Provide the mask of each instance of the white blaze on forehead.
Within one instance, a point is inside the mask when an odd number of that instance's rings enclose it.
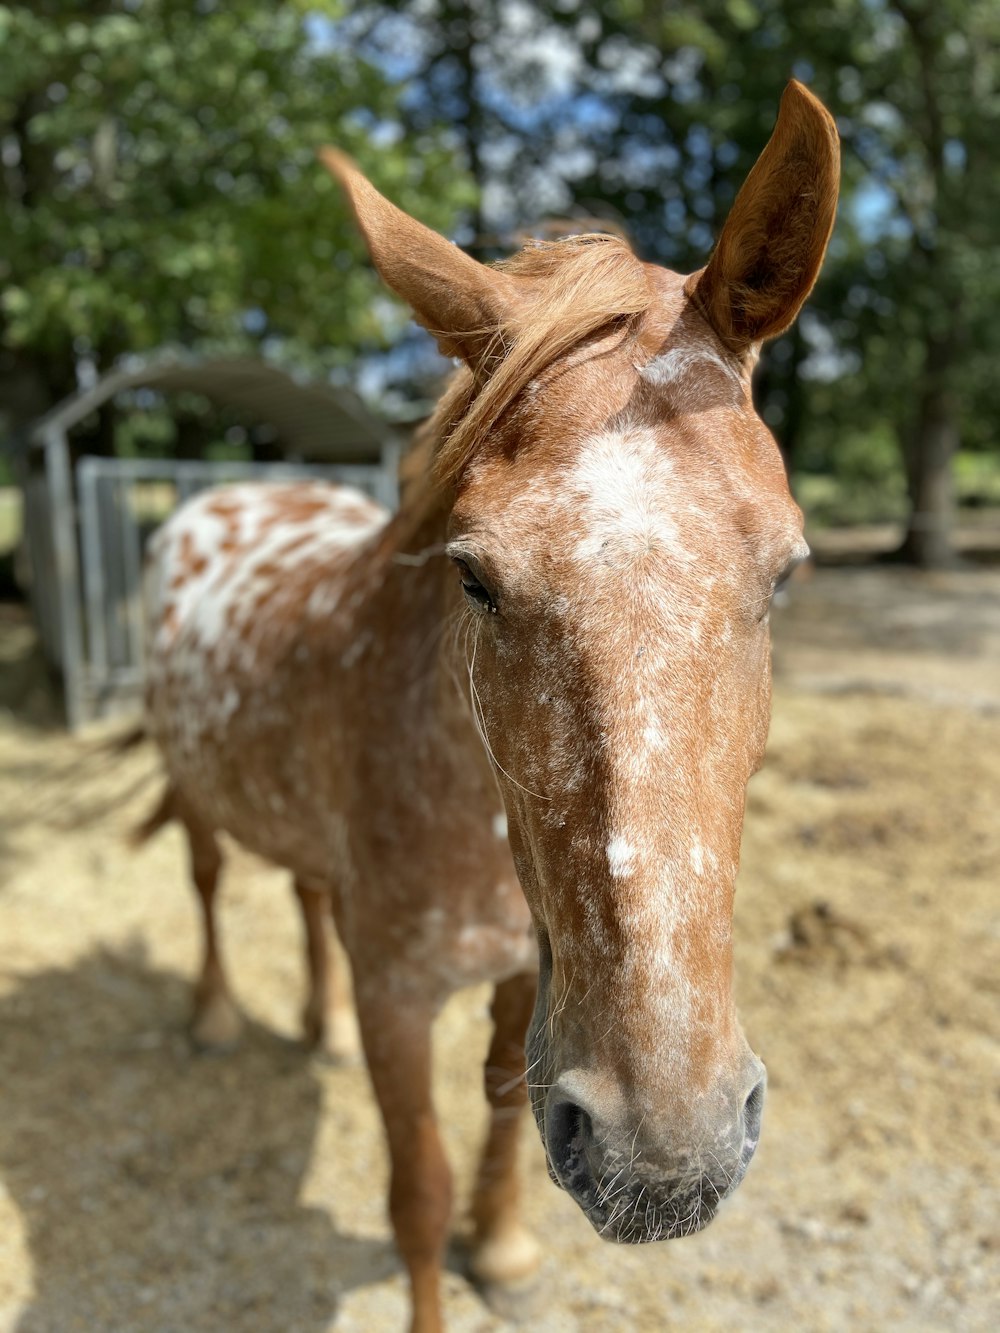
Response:
[[[688,561],[691,557],[679,539],[678,529],[669,512],[674,469],[656,432],[642,426],[604,433],[585,443],[568,479],[566,500],[578,510],[587,532],[573,552],[578,560],[592,562],[611,543],[641,550],[667,550],[673,558]]]
[[[615,836],[608,842],[606,850],[610,871],[614,878],[626,878],[634,873],[637,850],[623,836]]]

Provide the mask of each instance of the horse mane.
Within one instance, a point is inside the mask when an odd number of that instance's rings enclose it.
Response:
[[[515,320],[492,331],[487,373],[473,374],[466,366],[455,372],[433,414],[418,433],[414,451],[430,464],[424,477],[435,487],[446,488],[457,481],[479,446],[530,383],[565,354],[601,330],[618,323],[630,328],[652,303],[653,295],[643,265],[625,240],[615,235],[591,233],[553,241],[536,241],[494,267],[523,281],[527,301]]]

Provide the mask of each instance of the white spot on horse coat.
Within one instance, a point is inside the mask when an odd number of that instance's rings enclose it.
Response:
[[[635,867],[636,849],[621,836],[616,836],[609,841],[606,850],[610,871],[614,878],[626,878],[632,874]]]
[[[690,850],[690,860],[692,868],[697,876],[702,876],[704,872],[704,866],[705,862],[704,851],[700,842],[697,839],[692,842]]]
[[[639,375],[649,383],[658,386],[672,385],[688,376],[691,371],[709,366],[724,373],[742,390],[742,380],[735,366],[709,346],[695,346],[671,349],[654,358],[644,366],[637,367]]]

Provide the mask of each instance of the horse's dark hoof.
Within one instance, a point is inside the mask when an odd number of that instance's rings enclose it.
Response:
[[[484,1302],[496,1316],[514,1323],[523,1323],[538,1327],[545,1307],[543,1300],[544,1285],[536,1272],[530,1276],[513,1282],[489,1282],[475,1281],[476,1287]]]

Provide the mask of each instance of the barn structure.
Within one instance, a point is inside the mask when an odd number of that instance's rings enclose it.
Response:
[[[204,487],[229,481],[325,477],[358,487],[391,509],[398,503],[398,466],[404,439],[397,429],[373,415],[353,392],[296,375],[256,358],[205,358],[173,353],[130,362],[63,401],[33,426],[21,464],[30,598],[46,657],[63,676],[67,722],[71,729],[139,698],[143,681],[145,636],[141,591],[142,549],[151,531],[183,500]],[[172,393],[193,392],[252,421],[271,426],[280,444],[284,461],[274,463],[80,456],[72,446],[73,429],[116,395],[152,389],[169,404]]]

